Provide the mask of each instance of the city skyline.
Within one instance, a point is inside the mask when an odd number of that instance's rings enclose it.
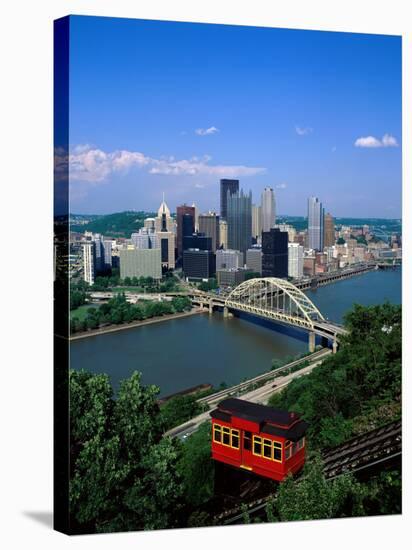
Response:
[[[401,218],[401,42],[400,37],[373,35],[115,19],[76,16],[71,18],[71,87],[70,140],[71,208],[74,213],[97,214],[128,210],[156,210],[160,193],[165,192],[169,205],[195,202],[201,211],[219,210],[219,179],[238,179],[245,190],[251,190],[255,202],[265,187],[272,187],[276,193],[277,209],[281,215],[305,216],[306,196],[319,196],[335,217],[375,217],[392,219]],[[193,46],[189,52],[185,46],[189,40]]]

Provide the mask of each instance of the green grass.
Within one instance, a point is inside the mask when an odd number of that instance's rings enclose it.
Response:
[[[80,320],[84,320],[87,314],[87,310],[92,307],[99,307],[99,306],[92,304],[87,304],[81,306],[76,309],[71,311],[70,313],[70,317],[72,318],[76,318]]]

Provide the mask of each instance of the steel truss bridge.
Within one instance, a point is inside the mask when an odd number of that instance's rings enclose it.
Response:
[[[231,310],[239,311],[308,331],[309,335],[309,348],[312,352],[315,347],[315,336],[317,335],[332,341],[334,350],[336,351],[339,336],[346,334],[346,329],[325,319],[321,312],[301,290],[291,283],[283,279],[268,277],[248,280],[237,286],[226,298],[195,293],[192,297],[193,302],[209,308],[211,314],[215,306],[223,307],[224,315],[227,316]]]

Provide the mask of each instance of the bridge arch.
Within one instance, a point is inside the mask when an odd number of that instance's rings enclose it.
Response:
[[[315,329],[314,323],[320,321],[324,321],[324,317],[319,310],[307,296],[302,291],[286,280],[272,277],[256,278],[245,281],[236,287],[225,300],[225,307],[231,309],[242,311],[311,330]]]

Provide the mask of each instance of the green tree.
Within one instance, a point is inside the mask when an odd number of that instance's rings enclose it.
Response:
[[[177,468],[180,455],[180,443],[162,437],[161,421],[156,400],[158,389],[153,386],[145,387],[141,385],[140,374],[135,373],[121,384],[116,401],[107,376],[71,371],[70,376],[71,468],[70,497],[70,510],[73,528],[77,532],[108,532],[120,530],[151,529],[178,526],[179,514],[182,504],[182,485]]]
[[[323,466],[321,458],[317,457],[306,463],[302,479],[294,480],[290,475],[281,483],[277,496],[268,504],[267,513],[269,521],[277,520],[284,521],[311,520],[364,515],[363,500],[366,494],[361,485],[348,475],[341,476],[332,481],[326,481],[323,472]]]
[[[182,455],[178,465],[178,469],[183,483],[183,489],[186,500],[191,507],[197,507],[204,503],[212,497],[214,485],[214,467],[211,458],[211,431],[210,424],[206,422],[199,427],[199,429],[188,438],[183,445]]]

